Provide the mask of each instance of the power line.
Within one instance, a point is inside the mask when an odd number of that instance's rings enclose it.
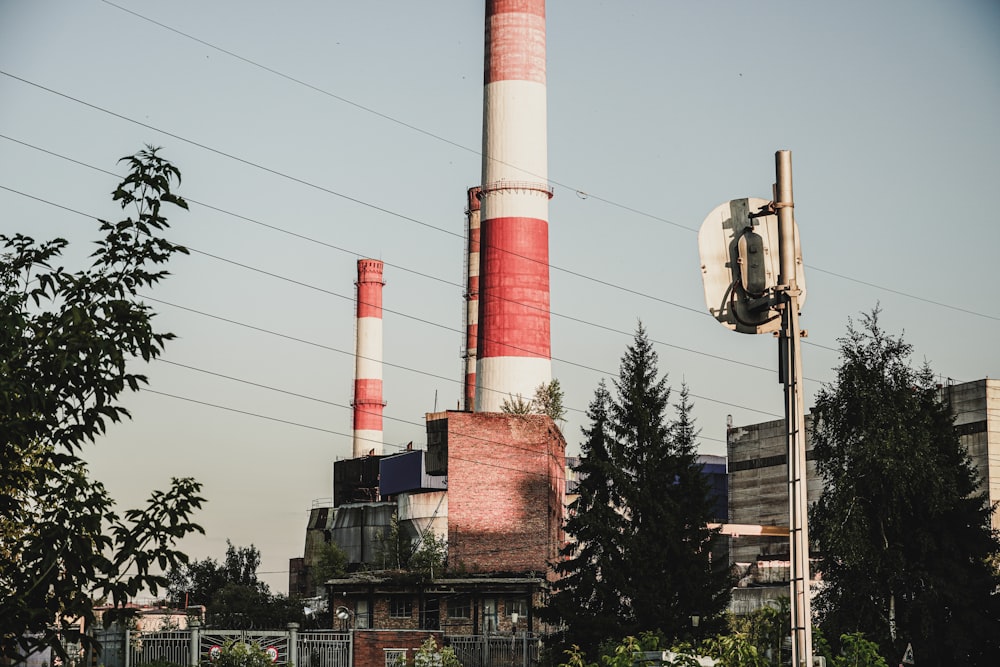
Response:
[[[331,92],[207,41],[106,0],[101,0],[106,4],[183,37],[279,77],[403,127],[469,153],[482,157],[481,150],[469,147],[377,110]],[[859,279],[809,264],[804,264],[807,268],[839,278],[944,308],[1000,322],[1000,316],[995,316],[920,296]],[[676,227],[691,232],[697,233],[698,229],[656,215],[585,191],[549,178],[549,182],[574,192],[586,198],[590,198],[631,213]]]
[[[273,278],[353,302],[355,297],[346,295],[324,288],[278,274],[256,267],[200,250],[191,246],[184,246],[193,254],[201,255]],[[650,342],[693,354],[754,369],[774,373],[771,368],[694,349],[651,338]],[[459,334],[465,334],[463,330],[382,306],[382,311]],[[77,210],[0,184],[0,188],[77,214],[92,219],[96,217]],[[584,364],[557,357],[550,357],[554,361],[613,377],[617,374]],[[620,330],[579,319],[556,314],[555,315],[611,331],[628,335]],[[806,380],[819,383],[823,381],[813,378],[805,378]],[[715,402],[715,400],[702,396],[697,397]],[[765,411],[756,411],[765,414],[772,414]],[[518,350],[517,346],[507,345]],[[734,404],[722,402],[728,405]]]

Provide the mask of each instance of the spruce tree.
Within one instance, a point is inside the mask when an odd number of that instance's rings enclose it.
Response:
[[[621,592],[626,602],[627,633],[637,635],[644,631],[658,631],[669,639],[686,637],[691,631],[691,616],[700,616],[711,627],[728,603],[730,583],[725,563],[713,562],[711,550],[717,532],[708,530],[712,507],[711,490],[696,456],[696,436],[687,389],[683,387],[675,421],[668,423],[665,414],[671,394],[666,375],[658,376],[658,357],[640,323],[633,344],[626,349],[617,382],[618,398],[612,405],[613,429],[625,478],[622,493],[623,510],[628,519],[624,544],[626,581]]]
[[[579,499],[573,504],[566,528],[571,544],[562,553],[564,559],[555,567],[558,576],[550,612],[567,626],[566,639],[593,655],[594,648],[603,641],[650,631],[662,633],[669,641],[691,633],[691,616],[696,615],[710,621],[717,618],[728,602],[729,582],[724,563],[712,563],[711,548],[716,533],[707,529],[712,503],[710,488],[697,461],[696,437],[687,390],[682,388],[675,421],[666,420],[671,393],[666,376],[659,376],[656,353],[640,323],[633,344],[626,349],[615,385],[616,397],[611,396],[602,381],[588,412],[591,423],[581,450]]]
[[[582,429],[585,439],[581,447],[580,463],[574,468],[580,479],[576,492],[579,497],[570,505],[565,530],[573,539],[560,550],[560,560],[553,566],[559,579],[543,616],[553,623],[564,622],[567,628],[563,638],[566,646],[577,645],[587,652],[594,652],[603,639],[622,636],[622,602],[618,594],[623,568],[621,539],[625,531],[619,492],[621,485],[620,472],[611,459],[608,409],[611,398],[602,379],[587,412],[591,427]]]
[[[825,557],[822,566],[824,585],[815,604],[825,636],[833,638],[859,630],[878,643],[886,657],[895,658],[911,642],[919,665],[993,665],[1000,654],[1000,580],[996,568],[1000,545],[990,527],[991,507],[954,428],[952,413],[940,397],[928,366],[914,371],[909,362],[912,346],[880,329],[877,310],[863,316],[861,329],[850,322],[847,335],[841,341],[841,362],[834,382],[819,392],[813,413],[812,440],[819,474],[824,478],[824,492],[812,511],[811,533]]]

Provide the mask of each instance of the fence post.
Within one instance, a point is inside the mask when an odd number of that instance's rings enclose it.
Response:
[[[191,667],[198,667],[200,655],[200,632],[201,620],[197,618],[189,618],[190,639],[189,658]]]
[[[124,667],[131,667],[131,644],[130,629],[128,623],[123,623],[125,627],[124,634]]]
[[[298,656],[297,633],[300,624],[293,622],[287,624],[288,634],[288,658],[287,662],[289,666],[294,666],[297,662]]]

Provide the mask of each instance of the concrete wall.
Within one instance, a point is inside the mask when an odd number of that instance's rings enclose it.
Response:
[[[991,505],[1000,502],[1000,379],[983,379],[967,383],[946,385],[941,388],[942,398],[951,405],[961,442],[966,448],[981,480],[981,487],[987,491]],[[995,513],[992,519],[992,527],[1000,531],[1000,513]]]
[[[729,479],[729,523],[788,526],[788,506],[785,428],[783,419],[742,427],[730,427],[727,436]],[[941,388],[942,399],[951,405],[961,443],[966,447],[981,478],[982,488],[988,490],[991,503],[1000,502],[1000,380],[985,379]],[[788,544],[785,538],[742,537],[731,540],[732,562],[753,562],[761,554],[787,554]],[[810,504],[817,501],[822,491],[822,480],[816,476],[810,436],[811,417],[807,415],[806,443],[807,453],[808,499]],[[1000,530],[1000,514],[993,514],[993,527]]]

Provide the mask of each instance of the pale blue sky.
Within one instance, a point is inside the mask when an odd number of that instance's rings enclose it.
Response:
[[[0,0],[0,186],[113,220],[117,212],[108,195],[118,179],[42,151],[120,173],[114,161],[150,142],[184,172],[181,195],[339,248],[308,242],[199,205],[173,216],[170,237],[193,248],[307,285],[296,284],[196,253],[173,262],[173,277],[152,295],[169,303],[340,350],[323,349],[158,303],[159,322],[179,336],[163,359],[336,404],[299,398],[159,361],[148,368],[154,390],[316,428],[310,429],[148,393],[126,400],[136,419],[114,429],[89,455],[94,471],[124,503],[135,503],[174,474],[202,479],[209,504],[199,517],[209,533],[184,544],[194,557],[221,556],[227,539],[262,548],[267,582],[285,591],[287,559],[302,553],[306,514],[313,499],[330,496],[332,460],[350,455],[354,259],[368,255],[386,261],[385,362],[386,446],[424,442],[423,413],[455,406],[459,396],[465,188],[478,184],[480,169],[483,4],[469,0],[410,2],[116,1],[119,6],[290,77],[285,78],[100,1]],[[704,313],[695,231],[712,208],[734,197],[770,196],[774,150],[793,150],[796,206],[810,295],[801,322],[811,333],[803,357],[809,394],[832,377],[836,342],[848,318],[881,302],[887,329],[904,334],[938,373],[961,381],[1000,375],[1000,303],[993,286],[1000,236],[993,198],[1000,182],[1000,10],[996,2],[607,2],[552,0],[548,3],[549,174],[557,193],[550,206],[553,368],[572,410],[585,410],[599,379],[614,372],[638,318],[644,322],[673,384],[686,380],[694,394],[704,453],[723,454],[727,413],[740,425],[781,416],[773,338],[730,333]],[[83,217],[0,188],[0,230],[76,241],[74,262],[95,237],[95,226]],[[582,414],[572,411],[565,435],[576,451]]]

